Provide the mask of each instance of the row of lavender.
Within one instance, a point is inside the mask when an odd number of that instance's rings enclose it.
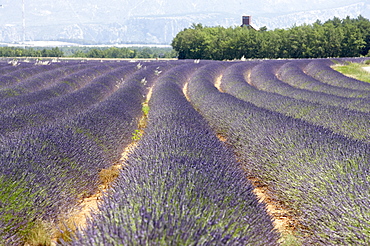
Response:
[[[370,84],[362,82],[346,77],[340,78],[343,85],[350,84],[353,88],[351,89],[343,87],[335,86],[329,84],[329,77],[321,81],[308,75],[318,76],[326,71],[331,71],[333,80],[338,82],[338,73],[331,69],[329,64],[335,64],[327,60],[303,60],[293,61],[285,60],[281,61],[273,60],[268,61],[259,61],[243,63],[238,63],[232,66],[225,71],[221,85],[222,90],[242,100],[253,103],[257,106],[303,120],[316,125],[321,126],[348,137],[366,142],[370,142],[370,133],[368,130],[370,127]],[[324,70],[314,72],[314,68]],[[345,78],[350,81],[344,81]]]
[[[370,193],[369,168],[370,146],[363,142],[349,139],[330,130],[304,121],[286,116],[273,107],[269,110],[265,109],[267,105],[273,105],[273,99],[278,106],[281,100],[286,100],[282,95],[255,90],[244,81],[244,86],[240,81],[249,76],[233,76],[244,67],[248,67],[252,70],[263,66],[245,63],[231,65],[227,63],[214,63],[200,69],[192,77],[189,83],[188,92],[190,99],[194,106],[219,134],[225,136],[233,147],[243,165],[252,177],[257,177],[267,184],[276,200],[284,202],[294,213],[300,222],[298,237],[307,245],[367,245],[370,239],[369,227]],[[241,88],[248,88],[243,91],[244,95],[248,95],[248,101],[238,99],[232,95],[220,92],[213,86],[223,73],[221,88],[228,92],[233,92],[230,88],[234,87],[235,91]]]
[[[317,103],[328,106],[341,107],[358,111],[369,112],[369,108],[368,104],[370,95],[370,91],[362,90],[358,90],[334,86],[316,79],[308,75],[311,70],[305,67],[312,68],[314,63],[315,63],[322,68],[328,67],[332,71],[326,60],[319,63],[318,62],[308,62],[304,60],[303,61],[287,62],[281,63],[272,61],[259,64],[256,68],[252,69],[250,77],[250,83],[257,88],[299,100],[301,100],[313,103]],[[363,104],[363,108],[358,107],[361,102]],[[297,86],[306,87],[301,89]],[[364,81],[363,83],[369,87]]]
[[[209,127],[206,121],[194,109],[186,99],[181,88],[195,69],[202,69],[200,64],[186,64],[171,69],[156,82],[150,102],[149,116],[145,132],[137,147],[128,157],[127,165],[121,173],[113,188],[105,197],[96,214],[85,229],[78,233],[78,238],[65,245],[277,245],[278,235],[274,230],[271,219],[267,214],[264,207],[252,192],[252,185],[247,181],[244,172],[231,153]]]
[[[42,73],[35,78],[24,80],[11,88],[13,91],[18,90],[18,92],[10,95],[4,96],[1,105],[0,132],[6,135],[16,131],[20,131],[26,127],[55,122],[62,118],[68,118],[68,114],[72,116],[77,113],[85,110],[105,96],[117,89],[114,85],[119,85],[118,77],[113,77],[115,72],[119,75],[120,71],[115,71],[109,66],[103,64],[96,66],[90,66],[64,76],[61,74],[55,74],[56,69],[52,70],[51,76],[58,76],[57,79],[49,78],[50,73]],[[38,84],[44,83],[48,81],[45,86],[38,89]],[[128,69],[126,68],[120,74],[125,74]],[[25,85],[33,87],[25,89]],[[100,90],[103,85],[106,90]],[[109,76],[113,76],[108,80]],[[10,89],[7,87],[5,91]]]
[[[144,67],[129,63],[101,63],[91,62],[87,64],[69,63],[38,67],[25,64],[12,69],[6,68],[10,73],[4,72],[4,78],[15,77],[14,82],[2,84],[1,93],[11,90],[18,93],[4,93],[0,101],[2,114],[0,118],[1,124],[0,153],[1,157],[0,174],[1,185],[0,194],[0,244],[17,245],[25,241],[29,242],[33,232],[38,230],[42,223],[43,230],[49,230],[48,225],[55,225],[61,217],[76,206],[82,197],[95,192],[99,183],[99,172],[119,159],[123,148],[131,142],[132,134],[137,127],[138,120],[141,114],[142,102],[148,86],[157,78],[156,71],[163,70],[169,65],[164,62],[153,62]]]

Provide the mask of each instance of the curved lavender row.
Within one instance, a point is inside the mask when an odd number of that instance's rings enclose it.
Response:
[[[258,89],[263,90],[268,92],[277,93],[286,97],[290,97],[295,99],[309,102],[314,103],[318,103],[323,105],[339,107],[343,107],[353,109],[348,104],[348,99],[344,97],[340,96],[333,95],[321,92],[312,91],[305,89],[296,88],[284,82],[277,78],[279,71],[285,67],[286,63],[282,66],[276,67],[276,61],[265,61],[260,64],[251,70],[250,79],[250,83]],[[370,92],[361,93],[363,97],[370,96]],[[301,80],[301,77],[294,77],[293,80]],[[347,89],[341,88],[344,90],[349,90]],[[368,112],[370,110],[364,109]]]
[[[26,94],[52,86],[60,80],[60,79],[85,68],[87,68],[87,64],[79,64],[77,65],[68,64],[64,65],[56,66],[53,69],[44,71],[37,74],[29,78],[23,80],[16,84],[12,86],[7,87],[6,89],[0,90],[0,98],[1,98],[0,102],[1,104],[9,100],[11,100],[18,96]]]
[[[253,193],[251,184],[246,182],[243,172],[231,154],[217,138],[206,123],[187,101],[178,85],[186,82],[186,76],[180,77],[175,81],[174,79],[181,69],[185,73],[191,73],[197,65],[185,66],[174,69],[163,75],[155,85],[150,103],[149,121],[144,134],[137,147],[129,157],[127,166],[121,173],[111,192],[105,197],[99,211],[84,232],[80,232],[78,238],[70,245],[104,245],[108,243],[112,245],[252,245],[275,245],[277,240],[270,218],[266,213],[263,205],[259,203]]]
[[[74,118],[51,125],[47,125],[37,128],[30,128],[27,132],[23,132],[13,138],[0,138],[0,154],[3,162],[0,168],[0,178],[3,182],[0,192],[0,203],[5,206],[0,206],[0,242],[7,244],[12,244],[18,241],[23,241],[22,231],[35,226],[40,220],[53,222],[58,219],[59,215],[65,213],[77,205],[80,198],[95,191],[99,182],[99,171],[112,165],[112,157],[119,158],[117,154],[129,143],[141,113],[141,103],[146,90],[145,86],[141,83],[143,76],[147,78],[149,85],[155,77],[154,70],[159,65],[153,65],[145,70],[143,69],[129,77],[112,96],[108,99]],[[20,201],[15,203],[12,196],[16,197]],[[8,217],[12,213],[17,217]]]
[[[351,89],[357,90],[368,91],[370,90],[370,83],[368,83],[351,78],[344,75],[343,74],[332,69],[331,66],[336,64],[334,62],[327,60],[314,60],[305,67],[304,72],[316,79],[330,85]],[[336,60],[339,61],[341,60]]]
[[[10,86],[13,86],[25,79],[29,78],[38,74],[39,73],[46,71],[51,70],[62,65],[58,64],[51,64],[53,65],[45,66],[26,66],[21,68],[23,69],[18,69],[12,72],[0,76],[0,90],[5,89]]]
[[[18,89],[14,89],[17,95],[13,95],[0,102],[0,106],[2,111],[11,111],[15,108],[26,107],[35,103],[39,103],[58,97],[71,93],[85,86],[92,80],[115,68],[111,66],[106,64],[85,64],[76,64],[71,66],[76,67],[81,67],[78,70],[68,74],[65,76],[58,77],[55,81],[49,82],[45,88],[40,90],[34,90],[35,88],[29,90],[29,88],[25,89],[23,84],[27,83],[27,81],[20,83],[21,91],[26,90],[21,95]],[[32,86],[32,83],[28,84]]]
[[[256,106],[281,113],[285,115],[304,120],[310,123],[327,128],[339,134],[366,142],[370,142],[370,133],[368,130],[370,127],[370,114],[346,109],[342,108],[318,104],[283,96],[279,94],[265,91],[258,90],[246,82],[244,74],[250,71],[263,68],[260,62],[257,66],[252,66],[247,62],[235,64],[225,71],[222,79],[221,88],[224,91],[242,100],[252,103]],[[254,80],[264,80],[263,70],[258,72],[262,76],[258,77],[256,72],[254,75]],[[265,75],[274,79],[272,73]]]
[[[47,91],[47,96],[43,93],[33,93],[28,97],[19,97],[17,101],[20,106],[16,108],[2,108],[2,114],[0,118],[0,133],[5,134],[20,130],[26,127],[32,127],[49,122],[57,121],[61,118],[67,118],[72,116],[85,110],[93,104],[98,102],[116,90],[121,78],[132,70],[134,70],[133,66],[127,66],[117,71],[109,72],[111,68],[104,66],[94,67],[83,70],[68,76],[68,78],[62,79],[58,85]],[[58,92],[62,92],[62,96],[56,96]],[[70,84],[65,81],[72,81]],[[64,87],[65,91],[61,91]],[[39,96],[46,96],[44,98]]]
[[[345,101],[350,101],[350,103],[354,102],[361,101],[361,99],[355,99],[358,98],[370,97],[370,92],[339,87],[326,84],[304,73],[301,68],[297,66],[296,61],[292,61],[285,64],[280,68],[277,75],[279,79],[288,84],[292,86],[297,88],[311,90],[309,91],[321,92],[332,95],[341,96],[339,97],[353,98],[351,99],[345,99]]]
[[[15,71],[0,76],[0,97],[1,99],[14,96],[21,93],[26,93],[31,90],[35,90],[41,84],[50,84],[45,81],[39,81],[43,79],[42,77],[40,80],[39,76],[44,74],[50,71],[57,70],[63,68],[67,68],[72,70],[70,71],[75,71],[80,66],[87,66],[91,67],[98,66],[105,66],[109,68],[113,69],[121,65],[117,62],[105,62],[105,63],[93,61],[80,63],[79,61],[64,61],[66,62],[52,63],[49,65],[41,66],[37,66],[27,63],[23,63],[19,66],[17,66]]]
[[[76,89],[78,89],[68,82],[72,80],[76,82],[83,84],[86,80],[85,76],[77,76],[84,74],[83,70],[87,71],[88,73],[92,71],[90,66],[81,65],[81,67],[75,66],[73,67],[79,68],[75,71],[71,71],[67,67],[68,73],[45,81],[41,78],[45,75],[41,74],[34,81],[30,81],[26,80],[21,83],[22,85],[6,90],[0,91],[3,99],[0,102],[0,107],[2,111],[7,111],[24,106],[43,101],[48,100],[53,97],[56,97],[65,93],[69,93]],[[37,88],[28,88],[35,83],[32,82],[39,83],[40,88],[36,87]],[[41,85],[44,81],[45,85]],[[50,72],[54,74],[54,71]]]
[[[251,175],[259,177],[273,190],[276,198],[292,208],[303,227],[300,230],[303,243],[310,245],[367,245],[370,239],[369,228],[370,214],[370,204],[366,201],[370,200],[370,183],[368,179],[369,173],[368,169],[370,153],[370,146],[357,141],[350,140],[325,129],[270,111],[263,109],[224,93],[220,93],[213,85],[214,81],[222,72],[222,68],[208,66],[200,69],[189,82],[188,93],[193,104],[216,131],[225,136],[234,148],[246,169],[250,171]]]

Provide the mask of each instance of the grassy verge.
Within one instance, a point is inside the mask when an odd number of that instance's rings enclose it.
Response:
[[[333,66],[333,69],[337,71],[342,73],[347,76],[352,77],[359,80],[370,83],[370,72],[367,71],[363,68],[365,67],[369,67],[370,69],[370,65],[369,64],[351,63],[347,64],[349,65],[345,65]]]

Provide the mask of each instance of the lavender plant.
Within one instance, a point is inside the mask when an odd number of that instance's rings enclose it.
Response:
[[[37,67],[31,66],[27,66],[23,67],[23,65],[21,68],[17,69],[12,72],[4,74],[5,75],[0,76],[0,81],[1,81],[0,85],[0,89],[4,89],[10,86],[14,85],[23,80],[31,77],[36,75],[41,72],[53,69],[53,66],[41,66]]]
[[[118,82],[124,74],[130,72],[125,68],[121,70],[121,74],[108,73],[107,69],[105,75],[99,76],[106,69],[103,65],[100,70],[96,68],[88,69],[79,72],[70,76],[71,82],[66,83],[69,80],[64,79],[55,87],[51,90],[47,91],[47,95],[44,93],[30,93],[17,99],[19,105],[21,102],[21,106],[16,108],[3,108],[3,113],[0,120],[3,123],[0,130],[1,134],[8,134],[15,131],[18,131],[25,127],[34,127],[41,123],[57,121],[61,118],[65,118],[83,111],[93,104],[98,102],[113,92],[117,89]],[[59,96],[54,96],[58,91],[63,93]],[[47,96],[49,94],[49,100],[45,100]],[[78,79],[73,80],[76,75]],[[80,85],[85,87],[80,89]],[[40,96],[45,96],[45,98],[40,98]],[[62,87],[65,91],[61,91]]]
[[[1,103],[14,100],[17,96],[24,95],[54,86],[56,83],[69,74],[76,72],[84,68],[88,68],[86,64],[69,64],[64,66],[60,65],[61,66],[53,66],[53,69],[41,72],[29,78],[22,80],[18,83],[12,86],[10,86],[0,91]]]
[[[178,66],[166,73],[156,82],[150,102],[149,118],[145,132],[135,149],[129,157],[127,164],[111,191],[105,197],[97,213],[84,231],[80,231],[76,239],[67,245],[195,245],[276,245],[278,236],[274,229],[270,218],[267,214],[263,204],[259,203],[252,191],[252,186],[245,178],[244,173],[228,149],[220,142],[204,120],[188,103],[178,85],[186,84],[186,76],[175,77],[179,72],[190,73],[200,65],[193,65]]]

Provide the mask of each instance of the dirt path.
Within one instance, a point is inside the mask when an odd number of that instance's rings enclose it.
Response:
[[[297,240],[294,235],[300,225],[298,221],[293,217],[291,211],[285,206],[280,202],[272,198],[270,195],[269,187],[266,185],[259,179],[255,177],[247,177],[254,187],[253,193],[256,195],[260,202],[265,204],[267,212],[273,219],[273,224],[275,228],[281,235],[280,241],[283,245],[297,245],[293,243],[289,244],[289,241],[297,243]]]
[[[223,92],[221,88],[221,84],[223,75],[221,74],[216,80],[214,86],[221,92]]]
[[[78,229],[83,229],[87,226],[87,222],[88,218],[91,218],[93,213],[98,210],[98,205],[102,198],[104,193],[108,191],[108,190],[119,175],[120,171],[124,167],[129,155],[137,146],[137,141],[134,141],[126,147],[123,151],[121,155],[120,161],[116,164],[107,169],[100,170],[99,176],[101,183],[98,188],[97,192],[91,196],[83,199],[80,204],[81,209],[71,212],[66,219],[62,219],[62,223],[58,225],[58,230],[52,235],[51,244],[52,246],[57,245],[59,239],[63,238],[68,240],[74,232]],[[138,128],[140,132],[139,134],[142,135],[146,124],[147,116],[148,115],[144,114],[139,121]],[[142,105],[143,107],[147,106],[152,94],[153,86],[149,90],[145,101]],[[61,229],[64,233],[60,232]]]
[[[187,100],[190,101],[190,97],[189,99],[187,92],[188,88],[188,83],[186,83],[183,88],[182,90]]]
[[[251,70],[250,70],[244,75],[246,80],[246,81],[248,84],[253,86],[252,82],[251,81]]]

